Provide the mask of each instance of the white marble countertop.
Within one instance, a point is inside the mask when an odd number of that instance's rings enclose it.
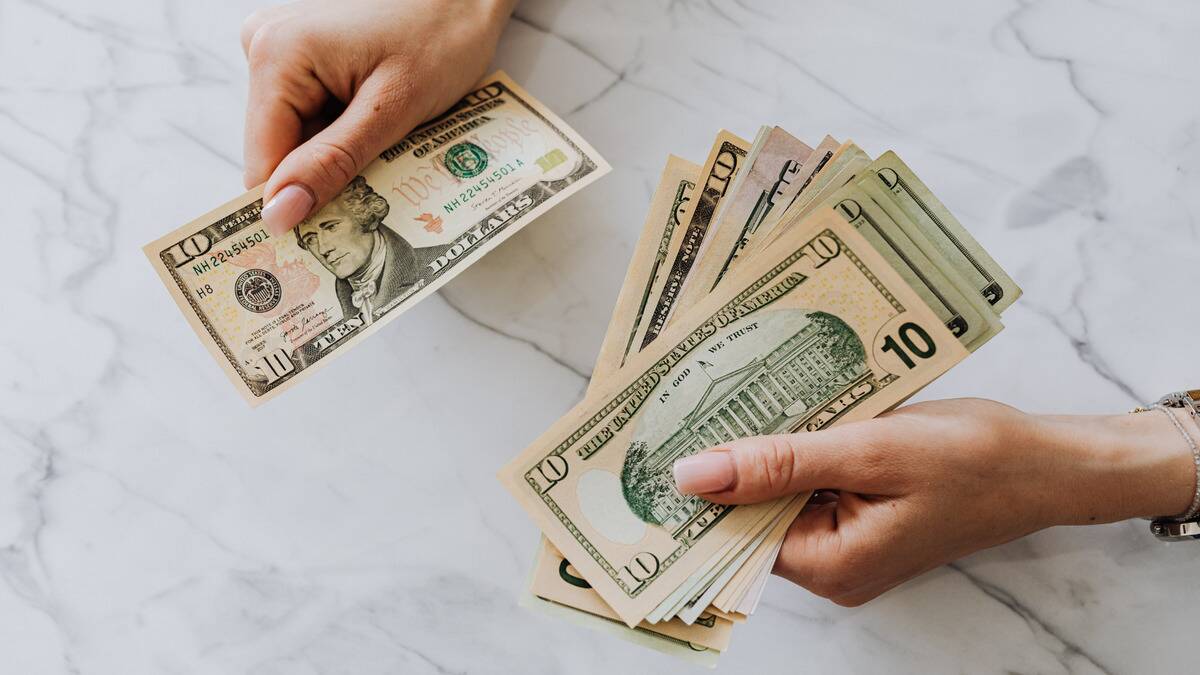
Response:
[[[956,1],[524,2],[505,34],[495,62],[563,116],[615,166],[611,175],[547,215],[428,300],[294,391],[255,411],[243,403],[186,324],[144,259],[139,246],[241,192],[242,117],[247,83],[237,30],[255,2],[0,0],[0,211],[6,255],[0,274],[0,666],[5,674],[691,672],[695,667],[517,608],[537,531],[495,480],[494,471],[580,398],[658,171],[670,151],[700,161],[719,126],[750,136],[760,123],[777,123],[810,140],[829,132],[876,153],[893,147],[912,164],[1024,287],[1025,297],[1006,315],[1007,331],[924,393],[924,398],[978,394],[1037,411],[1112,412],[1200,380],[1196,273],[1200,247],[1200,79],[1194,67],[1200,4],[1127,0]],[[1156,544],[1140,522],[1048,531],[943,568],[859,609],[841,609],[774,578],[755,619],[738,630],[721,669],[732,672],[1096,673],[1196,672],[1189,654],[1200,606],[1200,546]]]

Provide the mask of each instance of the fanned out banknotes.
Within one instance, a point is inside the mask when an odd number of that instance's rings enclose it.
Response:
[[[383,152],[332,201],[283,237],[270,235],[260,221],[263,204],[261,186],[145,246],[143,250],[187,320],[242,395],[253,405],[271,399],[424,298],[548,209],[606,173],[610,167],[578,134],[501,72],[487,78],[453,107]]]
[[[752,143],[722,130],[701,167],[672,155],[662,173],[584,399],[502,470],[499,477],[544,533],[525,602],[572,620],[595,624],[646,645],[711,665],[729,645],[732,627],[754,613],[788,527],[809,498],[808,494],[752,506],[720,506],[677,492],[671,472],[675,460],[743,436],[814,431],[846,421],[870,418],[897,406],[998,333],[1001,313],[1022,291],[899,157],[890,151],[874,160],[855,144],[825,138],[814,148],[777,127],[763,127]]]

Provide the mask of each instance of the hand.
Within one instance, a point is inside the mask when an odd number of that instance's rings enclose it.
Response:
[[[682,492],[725,504],[754,503],[812,490],[822,490],[790,527],[774,572],[843,606],[857,606],[914,577],[974,551],[994,546],[1050,526],[1109,522],[1140,516],[1160,516],[1185,512],[1192,500],[1196,476],[1189,447],[1162,411],[1116,416],[1034,416],[992,401],[968,399],[927,402],[901,408],[872,420],[845,424],[817,432],[743,439],[676,462],[676,482]],[[1198,430],[1181,414],[1177,417],[1195,437]]]
[[[265,182],[263,220],[271,232],[282,234],[334,197],[368,163],[420,123],[447,109],[483,76],[514,0],[304,0],[258,11],[245,20],[241,36],[251,72],[245,131],[246,188]],[[345,108],[325,127],[331,109]]]

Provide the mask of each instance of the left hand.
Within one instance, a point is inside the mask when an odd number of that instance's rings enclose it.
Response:
[[[964,399],[927,402],[904,407],[871,420],[845,424],[817,432],[742,439],[676,462],[675,475],[680,491],[723,504],[755,503],[811,490],[822,490],[790,527],[774,572],[842,606],[858,606],[909,579],[968,554],[1054,525],[1085,524],[1182,513],[1191,503],[1195,481],[1191,453],[1174,426],[1159,410],[1130,416],[1034,416],[992,401]]]
[[[245,134],[246,188],[265,182],[263,220],[269,230],[280,235],[332,199],[373,159],[424,121],[447,109],[473,86],[484,73],[515,0],[301,0],[260,10],[246,19],[241,40],[251,70]]]

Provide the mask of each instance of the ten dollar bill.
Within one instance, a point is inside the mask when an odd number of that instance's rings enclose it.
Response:
[[[144,247],[145,253],[186,318],[243,396],[253,405],[279,394],[431,293],[546,210],[610,170],[602,158],[567,125],[500,72],[488,78],[442,116],[422,126],[381,154],[335,199],[284,236],[271,236],[261,223],[262,186]]]

